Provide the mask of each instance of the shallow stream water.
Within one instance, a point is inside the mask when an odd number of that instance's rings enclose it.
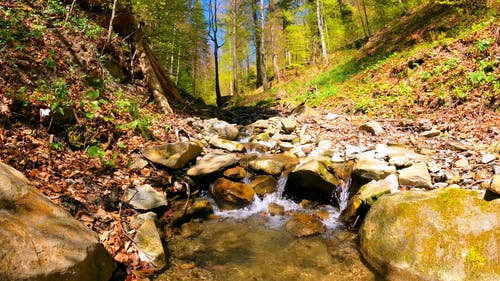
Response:
[[[220,211],[212,199],[212,204],[215,209],[214,218],[208,220],[193,221],[183,224],[179,232],[167,241],[170,258],[170,264],[167,271],[157,278],[158,281],[185,280],[246,281],[250,280],[275,281],[306,281],[337,280],[362,281],[383,280],[363,262],[357,249],[356,234],[347,230],[343,224],[338,221],[339,209],[330,205],[318,206],[303,206],[283,197],[287,176],[285,171],[278,180],[277,191],[260,198],[256,195],[252,204],[246,208],[228,211]],[[312,214],[321,219],[324,229],[323,234],[307,237],[295,237],[283,228],[293,212]],[[347,206],[349,186],[340,187],[334,194],[341,210]],[[268,210],[271,202],[284,207],[285,216],[272,216]],[[249,141],[249,137],[239,140],[243,143]],[[210,200],[209,191],[205,197]],[[248,136],[252,135],[253,131],[248,131]],[[248,183],[250,179],[242,180]]]
[[[167,241],[171,259],[171,266],[158,280],[208,280],[227,281],[260,280],[264,281],[315,280],[358,280],[363,281],[382,280],[364,264],[357,249],[356,235],[348,230],[337,220],[339,211],[331,206],[321,206],[311,209],[306,209],[290,200],[281,198],[282,190],[287,178],[281,178],[278,185],[278,192],[268,195],[262,199],[256,197],[253,204],[243,209],[228,211],[215,210],[215,218],[207,221],[195,221],[184,224],[179,232]],[[282,228],[290,216],[271,216],[267,210],[269,203],[277,203],[284,207],[286,212],[322,213],[324,229],[324,233],[316,236],[297,238]]]
[[[361,260],[356,247],[355,235],[339,228],[324,235],[297,238],[269,222],[269,218],[258,215],[243,219],[226,218],[200,222],[191,222],[184,225],[180,234],[167,242],[172,257],[170,269],[157,280],[216,280],[220,281],[267,280],[274,281],[305,280],[382,280],[369,270]]]

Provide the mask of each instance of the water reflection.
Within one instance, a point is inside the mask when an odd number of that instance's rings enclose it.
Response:
[[[291,280],[380,280],[362,262],[356,248],[355,235],[342,229],[337,229],[327,235],[301,238],[297,238],[283,230],[269,227],[269,218],[256,215],[243,220],[227,218],[202,222],[191,222],[183,225],[178,234],[167,242],[171,256],[171,267],[157,279],[161,281],[172,280],[215,280],[219,281],[260,280],[272,281]]]

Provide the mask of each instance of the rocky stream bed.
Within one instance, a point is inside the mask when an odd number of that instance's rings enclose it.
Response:
[[[500,280],[500,176],[498,128],[492,128],[493,139],[476,139],[445,124],[436,124],[426,119],[408,123],[391,120],[355,120],[348,116],[326,113],[322,114],[301,114],[257,120],[247,125],[235,125],[216,119],[190,118],[182,121],[193,130],[178,135],[178,142],[152,144],[137,151],[131,169],[139,171],[149,166],[170,171],[176,176],[167,191],[178,196],[167,199],[163,188],[145,183],[145,177],[136,179],[133,187],[125,191],[121,202],[141,213],[131,221],[129,233],[140,252],[140,258],[152,264],[158,273],[153,279],[160,280],[403,280]],[[96,245],[73,250],[88,253],[75,258],[72,265],[61,264],[46,266],[44,272],[31,272],[49,280],[55,275],[61,280],[89,280],[72,278],[84,271],[98,281],[109,278],[112,266]],[[11,216],[21,216],[34,211],[25,198],[30,187],[24,178],[11,168],[2,166],[0,208]],[[15,276],[20,267],[32,268],[35,263],[49,263],[39,256],[29,263],[9,254],[8,247],[0,252],[1,280],[26,280]],[[34,235],[21,226],[17,228],[1,217],[0,239],[3,245],[13,245],[8,238],[13,234]],[[23,250],[27,253],[41,248],[36,244]],[[87,241],[98,241],[88,233]],[[48,232],[36,230],[44,236]],[[60,227],[75,228],[64,224]]]

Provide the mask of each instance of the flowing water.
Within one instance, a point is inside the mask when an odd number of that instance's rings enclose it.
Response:
[[[315,280],[382,280],[364,264],[357,249],[355,234],[346,230],[338,220],[339,210],[330,206],[320,206],[313,209],[304,208],[290,200],[282,198],[287,176],[282,174],[278,182],[277,192],[261,199],[256,196],[253,204],[243,209],[227,211],[215,210],[215,219],[185,223],[179,232],[167,242],[171,257],[171,265],[167,271],[157,279],[161,281],[170,280],[206,280],[227,281],[260,280],[264,281]],[[268,212],[269,203],[277,203],[285,208],[285,212],[296,211],[304,213],[323,213],[322,219],[326,231],[321,235],[297,238],[282,228],[290,216],[271,216]],[[340,207],[345,206],[348,196],[346,187],[339,191]]]

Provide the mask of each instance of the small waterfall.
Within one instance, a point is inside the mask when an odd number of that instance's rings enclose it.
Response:
[[[252,127],[245,127],[243,131],[241,133],[240,131],[239,137],[237,141],[243,144],[245,143],[249,143],[253,136],[254,132],[254,128]]]
[[[339,212],[342,212],[347,206],[349,198],[349,188],[351,184],[351,178],[349,178],[342,186],[338,186],[336,191],[334,192],[334,196],[335,196],[339,204]]]
[[[280,199],[283,197],[284,191],[287,181],[288,177],[288,173],[283,172],[278,180],[277,185],[277,189],[274,195],[276,199]]]

